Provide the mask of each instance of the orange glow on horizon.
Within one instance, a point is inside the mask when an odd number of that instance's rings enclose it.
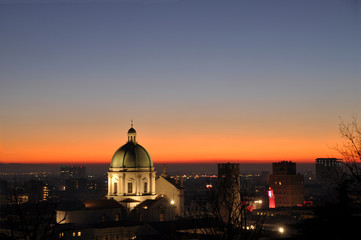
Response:
[[[265,163],[286,160],[297,162],[312,162],[319,157],[334,157],[338,154],[324,143],[337,143],[338,139],[329,140],[318,139],[310,140],[306,138],[302,139],[272,138],[259,139],[255,137],[238,138],[234,136],[222,137],[212,135],[204,136],[199,136],[191,138],[185,137],[169,137],[169,134],[166,141],[160,137],[145,136],[142,138],[138,138],[138,143],[145,147],[150,154],[154,163],[208,163],[229,162],[252,163]],[[115,151],[126,142],[125,136],[121,142],[117,139],[79,141],[70,143],[62,138],[57,139],[57,141],[46,143],[38,141],[28,142],[23,141],[6,148],[2,147],[0,162],[5,163],[63,163],[94,164],[99,163],[103,164],[110,163],[112,157]]]
[[[203,163],[232,162],[257,163],[287,160],[298,162],[311,162],[320,157],[339,157],[338,153],[331,148],[342,141],[338,134],[337,128],[327,128],[327,131],[321,131],[317,125],[313,128],[301,128],[299,123],[295,129],[294,124],[284,124],[262,128],[257,125],[253,127],[245,124],[229,126],[208,126],[174,123],[174,125],[161,124],[156,126],[144,124],[135,127],[137,134],[137,142],[147,150],[155,163]],[[77,163],[81,164],[94,163],[110,163],[114,152],[127,142],[127,134],[130,124],[121,128],[117,125],[83,125],[59,125],[58,129],[53,126],[44,125],[40,126],[13,126],[13,131],[6,134],[0,141],[0,163]]]

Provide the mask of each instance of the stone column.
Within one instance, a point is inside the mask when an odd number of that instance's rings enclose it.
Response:
[[[119,191],[118,195],[120,195],[120,196],[124,195],[124,182],[123,175],[125,174],[121,173],[118,173],[119,183]]]
[[[136,187],[137,185],[136,190],[136,195],[142,195],[140,194],[141,190],[141,175],[142,177],[141,173],[136,173]]]
[[[108,194],[109,196],[112,195],[112,173],[110,172],[108,172]]]
[[[123,187],[124,193],[127,193],[127,189],[125,188],[126,184],[125,186],[126,182],[125,180],[126,178],[126,173],[123,173]]]
[[[155,172],[151,172],[150,175],[150,182],[151,190],[150,188],[151,194],[155,195],[154,194],[156,193],[155,184]]]

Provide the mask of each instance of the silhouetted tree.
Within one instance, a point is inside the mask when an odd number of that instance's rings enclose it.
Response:
[[[359,233],[359,227],[361,223],[360,211],[361,181],[361,129],[357,122],[357,118],[354,117],[351,122],[347,123],[340,121],[339,128],[340,134],[343,139],[342,143],[334,148],[341,154],[343,159],[342,168],[343,171],[337,171],[337,176],[330,174],[329,177],[335,177],[328,183],[331,196],[327,196],[326,204],[320,205],[314,208],[314,217],[309,219],[305,219],[300,226],[300,234],[297,239],[354,239]]]
[[[340,196],[339,200],[345,203],[351,203],[351,199],[347,199],[347,196],[352,198],[353,207],[360,207],[361,197],[361,128],[358,122],[356,117],[354,117],[351,122],[347,123],[341,121],[339,126],[340,134],[344,140],[342,144],[336,147],[336,150],[342,155],[343,159],[343,164],[345,168],[344,175],[340,182],[338,187]]]
[[[57,203],[55,198],[41,199],[34,199],[31,201],[24,201],[24,198],[27,194],[23,184],[16,184],[11,190],[10,194],[8,196],[6,205],[2,206],[1,210],[1,214],[3,217],[1,220],[1,226],[3,233],[2,238],[9,239],[39,240],[51,239],[55,239],[55,227],[64,219],[59,222],[56,222],[56,205]]]
[[[337,149],[342,156],[344,163],[352,177],[358,182],[361,182],[361,128],[358,124],[357,118],[355,116],[350,123],[346,123],[341,120],[339,127],[340,133],[344,140],[343,144],[341,146],[337,146]]]
[[[190,218],[194,224],[194,228],[201,232],[207,238],[227,240],[240,239],[255,239],[262,228],[264,220],[264,216],[256,216],[251,213],[252,209],[252,204],[254,200],[254,196],[247,186],[246,182],[239,178],[234,178],[229,181],[218,182],[215,186],[207,191],[206,195],[196,201],[190,210]]]

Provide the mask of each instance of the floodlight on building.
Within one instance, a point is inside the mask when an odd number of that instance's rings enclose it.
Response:
[[[269,187],[268,195],[269,199],[269,208],[275,208],[275,197],[273,193],[273,189],[272,191],[271,187]]]

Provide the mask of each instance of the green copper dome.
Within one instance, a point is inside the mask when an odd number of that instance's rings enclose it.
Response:
[[[110,168],[153,168],[153,163],[151,158],[149,154],[144,147],[143,147],[136,142],[136,131],[132,127],[128,132],[128,142],[122,146],[115,152],[111,161]]]

